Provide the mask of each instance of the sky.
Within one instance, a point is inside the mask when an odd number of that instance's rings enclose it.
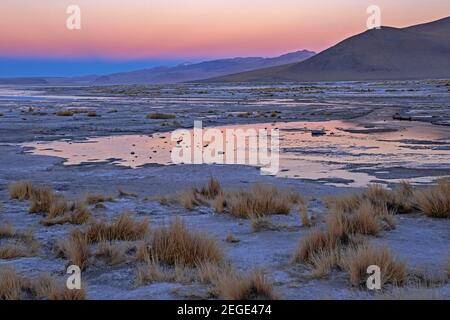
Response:
[[[381,8],[382,25],[402,27],[450,16],[450,1],[435,0],[261,0],[50,0],[0,0],[0,76],[36,76],[49,75],[62,76],[88,74],[102,74],[162,65],[171,65],[186,61],[196,61],[239,56],[274,56],[302,49],[321,51],[352,35],[365,31],[368,15],[366,10],[369,5],[376,4]],[[81,29],[69,30],[66,25],[69,15],[66,11],[69,5],[78,5],[81,15]]]

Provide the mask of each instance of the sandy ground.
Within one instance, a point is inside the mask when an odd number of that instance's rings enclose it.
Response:
[[[226,188],[248,187],[256,181],[291,188],[308,198],[310,214],[317,215],[319,222],[326,213],[322,197],[359,191],[354,188],[333,186],[320,181],[262,176],[257,168],[241,166],[199,165],[148,165],[135,169],[116,166],[110,163],[89,163],[66,167],[62,158],[32,155],[18,144],[35,141],[78,140],[91,137],[130,134],[149,134],[168,131],[181,127],[192,127],[193,119],[201,118],[207,126],[242,123],[259,123],[273,121],[309,121],[344,120],[353,121],[363,128],[369,125],[387,126],[393,115],[398,114],[420,122],[404,121],[405,125],[412,126],[421,123],[431,123],[448,134],[450,92],[435,82],[395,82],[391,83],[348,83],[307,86],[238,87],[190,86],[149,87],[130,93],[117,88],[30,88],[40,93],[29,94],[25,89],[19,97],[11,97],[10,87],[7,97],[0,98],[0,170],[0,223],[11,222],[17,229],[32,228],[41,244],[38,256],[0,261],[0,267],[12,265],[21,273],[33,276],[45,271],[64,278],[66,261],[55,257],[52,250],[54,242],[68,234],[73,226],[68,225],[45,227],[39,224],[41,216],[28,214],[28,203],[10,200],[7,191],[8,183],[24,179],[47,185],[73,199],[83,196],[87,192],[101,192],[115,195],[119,187],[138,194],[138,198],[117,197],[114,202],[105,203],[106,208],[93,208],[94,217],[111,220],[127,208],[140,218],[149,216],[152,226],[164,224],[179,215],[193,229],[206,232],[219,241],[231,263],[239,270],[264,269],[274,284],[275,290],[285,299],[358,299],[375,298],[375,294],[364,289],[352,288],[345,272],[336,272],[323,279],[315,279],[307,267],[291,264],[291,258],[300,238],[309,232],[310,228],[302,227],[297,212],[272,218],[275,224],[290,226],[281,230],[252,232],[249,221],[214,213],[212,209],[203,207],[191,211],[175,206],[163,206],[151,197],[202,185],[213,175]],[[374,243],[388,246],[407,262],[409,270],[420,270],[438,276],[442,274],[450,251],[450,220],[426,218],[418,214],[398,216],[397,228],[370,239]],[[134,283],[136,264],[131,262],[112,267],[98,262],[82,274],[89,299],[167,299],[208,298],[208,286],[196,283],[157,283],[136,287]],[[450,175],[448,161],[440,167],[420,170],[396,167],[379,174],[382,181],[384,175],[401,178]],[[55,112],[69,108],[86,108],[96,111],[98,117],[89,117],[83,113],[68,117],[55,116]],[[149,120],[144,117],[151,111],[177,114],[176,120]],[[441,298],[450,299],[450,285],[448,281],[437,288],[427,290]],[[242,117],[236,115],[243,112],[269,112],[280,111],[276,119],[254,115]],[[229,232],[241,241],[233,244],[223,241]],[[354,169],[370,171],[369,167]]]

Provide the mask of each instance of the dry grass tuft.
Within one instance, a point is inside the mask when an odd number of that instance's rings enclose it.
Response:
[[[68,289],[65,285],[60,283],[49,275],[45,274],[40,276],[36,280],[32,281],[32,286],[34,293],[35,297],[39,299],[54,300],[83,300],[86,298],[85,291],[82,287],[80,290],[75,289],[73,290]]]
[[[303,204],[300,204],[299,210],[302,226],[306,227],[310,227],[312,224],[312,222],[309,216],[308,211],[308,207],[305,203],[301,203]]]
[[[242,190],[237,192],[233,192],[229,194],[226,200],[226,203],[231,215],[241,218],[250,218],[254,216],[260,217],[277,214],[282,214],[286,215],[290,213],[291,208],[291,204],[299,201],[296,194],[286,190],[281,190],[273,186],[267,186],[259,184],[256,184],[248,190]]]
[[[195,206],[208,205],[214,208],[217,213],[222,213],[227,210],[230,214],[236,217],[249,219],[256,216],[260,217],[277,214],[289,214],[293,204],[300,204],[303,210],[307,210],[307,206],[305,201],[298,193],[287,190],[278,189],[277,187],[258,184],[253,185],[250,189],[244,190],[225,192],[218,181],[211,177],[206,185],[199,189],[195,188],[169,196],[162,196],[158,198],[159,202],[164,205],[172,203],[176,203],[189,210],[193,210]]]
[[[201,188],[201,189],[197,192],[208,200],[212,200],[219,196],[223,194],[223,191],[219,181],[211,177],[209,180],[207,185]]]
[[[312,230],[309,234],[301,239],[297,250],[294,255],[293,260],[295,262],[311,262],[312,257],[315,256],[317,260],[317,255],[322,252],[335,251],[339,251],[345,246],[354,241],[353,239],[340,228],[336,228],[338,229],[326,230],[316,229]]]
[[[33,191],[33,186],[32,182],[28,181],[19,181],[9,185],[9,187],[8,187],[11,199],[16,199],[21,201],[28,200],[29,200]]]
[[[6,223],[0,227],[0,239],[7,239],[3,240],[0,246],[0,259],[13,259],[21,257],[27,257],[34,256],[38,253],[39,247],[39,243],[35,239],[32,230],[24,231],[15,231],[9,223]]]
[[[145,260],[152,259],[168,265],[178,265],[195,267],[198,263],[206,262],[219,263],[223,261],[223,252],[216,242],[205,235],[189,231],[183,222],[178,218],[168,226],[159,228],[153,231],[149,243],[142,244],[137,253],[138,259]]]
[[[72,231],[68,239],[58,241],[56,244],[55,249],[57,256],[67,258],[70,264],[77,265],[81,270],[85,270],[88,264],[88,261],[91,254],[88,241],[86,235],[80,230],[77,229]]]
[[[350,279],[350,283],[354,286],[361,286],[365,284],[368,276],[367,273],[367,268],[372,265],[380,266],[381,274],[381,279],[382,285],[389,283],[400,286],[406,282],[407,276],[406,264],[397,257],[392,254],[388,248],[384,247],[380,248],[371,246],[363,245],[364,246],[349,247],[343,256],[341,263],[343,268],[349,273]]]
[[[36,280],[31,280],[20,275],[13,268],[5,268],[0,270],[0,300],[38,299],[57,300],[80,300],[85,299],[85,292],[83,289],[79,290],[70,290],[49,275],[40,275]]]
[[[421,190],[416,191],[414,194],[417,205],[421,212],[430,217],[439,218],[450,218],[450,180],[446,179],[441,179],[436,186],[431,187]]]
[[[278,299],[278,295],[274,292],[272,284],[268,282],[267,278],[263,272],[259,270],[256,270],[247,275],[239,275],[232,273],[225,273],[219,276],[216,284],[220,297],[227,300],[274,300]]]
[[[122,244],[114,244],[114,245],[108,242],[101,242],[99,245],[95,255],[103,259],[110,265],[117,265],[125,262],[127,258],[126,256],[126,252],[127,248]]]
[[[108,196],[101,193],[89,193],[85,195],[85,202],[89,205],[93,205],[98,203],[109,202],[113,201],[115,199],[111,196]]]
[[[110,224],[103,222],[93,222],[89,224],[84,232],[85,233],[89,243],[118,240],[131,241],[144,239],[149,230],[149,223],[147,217],[141,221],[135,220],[129,212],[123,212],[116,221]]]
[[[30,199],[31,202],[29,212],[32,213],[48,213],[54,202],[60,198],[55,196],[51,188],[47,187],[33,187],[33,190]]]
[[[0,300],[18,300],[21,298],[23,289],[28,287],[24,278],[19,275],[11,268],[2,268],[0,271]]]
[[[272,223],[270,217],[263,216],[261,217],[252,216],[250,219],[252,232],[260,232],[266,230],[279,230],[279,227]]]

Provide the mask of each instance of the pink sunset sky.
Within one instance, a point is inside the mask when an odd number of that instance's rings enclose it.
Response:
[[[434,20],[450,15],[450,1],[446,0],[309,0],[305,1],[297,0],[134,0],[123,1],[113,0],[0,0],[0,55],[19,57],[100,57],[113,59],[174,58],[191,58],[243,56],[272,56],[301,49],[320,51],[351,35],[364,31],[366,27],[367,7],[373,3],[382,8],[382,25],[401,27]],[[67,30],[66,25],[66,7],[71,4],[80,5],[82,30]]]

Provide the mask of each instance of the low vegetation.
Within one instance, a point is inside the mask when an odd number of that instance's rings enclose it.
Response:
[[[365,285],[367,278],[367,268],[372,265],[375,265],[379,267],[381,272],[381,281],[382,285],[389,283],[399,286],[404,284],[407,279],[407,275],[406,264],[393,254],[385,247],[376,247],[364,245],[363,246],[351,247],[348,248],[343,256],[341,263],[343,268],[349,273],[350,281],[353,286],[361,286]]]
[[[110,223],[99,221],[94,221],[87,225],[83,232],[85,235],[89,243],[96,243],[106,241],[122,240],[123,241],[135,241],[144,239],[148,233],[149,229],[149,222],[147,218],[140,221],[134,219],[130,212],[125,212],[120,215],[116,221]]]
[[[76,290],[69,290],[63,283],[48,275],[41,275],[36,280],[32,280],[18,274],[14,269],[9,267],[0,269],[0,300],[38,299],[53,300],[81,300],[85,299],[85,293],[84,289]]]
[[[87,222],[91,218],[91,213],[83,201],[68,201],[63,195],[57,194],[49,187],[43,186],[36,186],[28,181],[20,181],[10,185],[9,187],[10,197],[21,201],[28,200],[30,201],[30,207],[29,212],[34,213],[43,214],[44,218],[40,221],[43,225],[48,226],[67,223],[76,224],[82,224]]]
[[[217,263],[221,263],[224,258],[224,254],[216,241],[203,234],[190,231],[182,221],[177,218],[170,225],[153,230],[148,241],[142,243],[138,249],[137,254],[137,259],[141,261],[149,261],[151,260],[171,266],[178,265],[194,267],[198,264],[206,262]]]
[[[14,230],[12,226],[8,223],[5,223],[0,226],[0,259],[13,259],[21,257],[27,257],[34,256],[38,253],[40,245],[35,239],[32,231],[30,230],[24,231]]]
[[[147,119],[175,119],[176,117],[177,116],[173,114],[155,113],[151,113],[146,116]]]
[[[210,178],[209,182],[204,186],[200,188],[192,188],[186,191],[175,194],[175,195],[159,197],[160,204],[165,205],[172,203],[176,203],[191,211],[195,206],[208,205],[214,208],[217,213],[222,213],[226,212],[238,218],[255,219],[271,215],[284,215],[289,214],[293,205],[300,203],[302,214],[307,214],[307,207],[306,202],[298,193],[288,190],[279,189],[275,186],[256,184],[252,186],[247,190],[225,191],[216,179]]]
[[[439,180],[437,185],[420,190],[418,190],[414,193],[418,208],[426,215],[430,217],[439,218],[450,218],[450,180],[447,179]]]

